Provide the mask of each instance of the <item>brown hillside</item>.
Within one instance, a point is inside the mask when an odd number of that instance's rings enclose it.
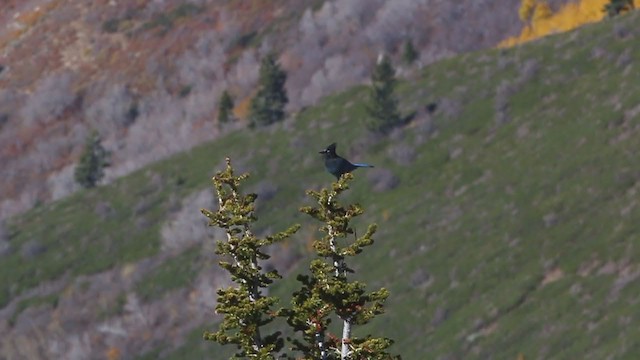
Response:
[[[0,14],[0,158],[3,180],[0,184],[0,219],[25,210],[37,203],[63,197],[76,190],[73,180],[73,167],[90,129],[97,129],[105,140],[105,146],[113,152],[113,165],[107,172],[108,181],[162,158],[218,136],[219,130],[214,118],[217,99],[224,89],[229,89],[237,99],[236,114],[241,117],[256,82],[259,58],[268,51],[277,51],[287,72],[291,111],[312,103],[324,95],[367,80],[371,65],[379,52],[386,51],[398,58],[400,44],[411,38],[421,52],[418,67],[448,55],[494,45],[509,34],[516,34],[520,27],[515,2],[505,0],[466,1],[444,1],[408,0],[389,2],[378,0],[301,1],[196,1],[34,0],[30,1],[4,1]]]

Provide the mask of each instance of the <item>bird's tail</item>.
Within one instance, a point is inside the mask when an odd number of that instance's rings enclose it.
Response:
[[[373,168],[374,166],[369,164],[363,163],[354,163],[353,165],[357,167],[366,167]]]

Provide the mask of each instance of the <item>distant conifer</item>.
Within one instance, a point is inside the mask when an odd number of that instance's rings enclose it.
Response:
[[[419,54],[415,48],[412,41],[411,40],[407,40],[404,44],[402,56],[404,62],[409,65],[413,64],[418,58]]]
[[[395,71],[388,56],[382,55],[374,69],[371,79],[370,97],[367,111],[371,119],[368,125],[369,129],[375,132],[385,133],[395,126],[401,123],[401,117],[398,110],[398,102],[395,96],[394,91],[396,83]]]
[[[233,107],[235,106],[233,98],[226,89],[222,94],[219,100],[218,109],[218,121],[221,123],[226,123],[231,119]]]
[[[285,117],[285,113],[284,109],[288,101],[285,85],[287,76],[286,72],[282,70],[280,66],[277,62],[274,54],[269,54],[262,60],[260,70],[258,90],[250,105],[250,111],[249,118],[251,127],[256,127],[267,126],[277,122],[282,121]]]
[[[104,177],[104,168],[110,165],[109,162],[110,152],[104,149],[101,143],[101,139],[99,135],[95,130],[88,137],[86,141],[84,150],[77,166],[76,165],[74,176],[77,183],[85,188],[94,188],[100,180]]]

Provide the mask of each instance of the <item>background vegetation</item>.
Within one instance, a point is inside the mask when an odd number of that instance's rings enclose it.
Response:
[[[197,210],[212,199],[202,192],[226,155],[232,157],[240,168],[252,172],[250,183],[260,195],[257,211],[259,230],[281,230],[294,221],[303,223],[302,231],[276,251],[278,266],[295,270],[298,258],[307,256],[313,229],[296,209],[305,203],[304,189],[317,188],[333,180],[325,171],[316,151],[337,140],[348,159],[376,164],[376,169],[358,170],[347,197],[368,209],[361,225],[376,221],[381,227],[367,256],[352,264],[368,285],[390,289],[386,315],[360,330],[394,338],[396,343],[391,349],[410,359],[424,356],[462,358],[548,358],[571,359],[633,356],[639,352],[636,304],[640,295],[638,193],[640,184],[637,169],[640,76],[634,61],[640,54],[637,12],[567,33],[549,37],[523,46],[468,54],[430,65],[397,84],[400,111],[417,113],[412,122],[384,137],[372,135],[358,125],[366,115],[367,87],[361,86],[322,99],[283,123],[253,132],[239,131],[147,167],[103,187],[77,193],[58,202],[43,205],[5,223],[3,236],[9,245],[0,262],[0,301],[3,317],[12,317],[15,326],[1,325],[18,333],[24,319],[73,332],[78,318],[70,318],[61,326],[38,315],[49,308],[60,314],[72,314],[84,303],[88,314],[116,314],[78,336],[76,349],[172,358],[214,358],[225,354],[201,338],[204,323],[208,329],[215,320],[207,288],[226,281],[212,272],[211,233],[197,233],[203,224],[180,219],[201,218]],[[3,354],[51,351],[34,336],[29,343],[18,337],[2,339]],[[275,295],[289,294],[295,283],[279,283]],[[64,336],[64,331],[50,332],[49,341]],[[91,343],[88,339],[97,333],[104,343]],[[185,341],[167,342],[167,332]],[[184,230],[168,232],[166,227]]]

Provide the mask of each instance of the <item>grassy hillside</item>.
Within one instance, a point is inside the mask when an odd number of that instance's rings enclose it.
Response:
[[[466,359],[515,358],[521,353],[527,358],[631,358],[640,353],[637,304],[640,298],[638,197],[640,174],[636,167],[640,144],[638,133],[640,118],[640,73],[636,63],[640,56],[638,13],[510,49],[474,53],[437,63],[400,84],[398,91],[404,113],[419,111],[413,123],[383,139],[368,135],[362,125],[367,88],[361,87],[328,98],[296,115],[295,120],[263,131],[234,132],[219,140],[156,164],[107,186],[37,209],[8,223],[10,241],[15,250],[30,242],[45,249],[25,257],[24,251],[14,251],[0,261],[0,304],[6,305],[13,297],[44,281],[97,272],[140,260],[159,252],[158,233],[173,201],[208,186],[210,177],[228,155],[240,169],[252,172],[251,186],[259,190],[266,183],[277,192],[259,206],[260,228],[278,230],[294,222],[310,223],[296,208],[306,203],[304,189],[329,184],[333,177],[325,173],[316,151],[337,140],[339,153],[390,171],[399,181],[397,188],[374,191],[375,176],[359,169],[348,197],[368,210],[364,221],[380,223],[376,245],[355,264],[359,277],[373,286],[386,286],[391,292],[387,313],[362,331],[389,336],[396,340],[395,350],[406,359],[431,358]],[[200,342],[196,333],[172,357],[213,358],[214,345]],[[163,274],[178,272],[194,274],[194,268],[173,262],[156,276],[146,278],[173,289],[180,280]],[[297,246],[307,243],[313,225],[305,225],[303,232],[291,240]],[[100,202],[109,202],[113,215],[102,219],[94,209]],[[157,297],[159,289],[145,287],[140,294]],[[295,283],[279,283],[278,292],[285,294]],[[435,102],[436,111],[429,115],[423,108]],[[185,258],[193,262],[194,254],[185,252]]]

